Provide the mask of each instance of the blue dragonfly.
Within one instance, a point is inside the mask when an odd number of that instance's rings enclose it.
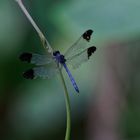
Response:
[[[89,47],[89,45],[88,44],[91,38],[91,36],[93,32],[94,31],[90,29],[86,31],[85,31],[75,43],[66,51],[64,55],[62,54],[58,51],[54,51],[52,55],[48,53],[45,55],[38,54],[34,53],[30,53],[26,52],[21,54],[19,58],[21,59],[19,60],[30,63],[37,65],[34,67],[28,70],[23,73],[23,77],[27,79],[34,79],[38,77],[42,78],[44,79],[49,78],[58,73],[59,69],[61,69],[64,67],[68,75],[75,90],[79,93],[79,89],[70,71],[67,66],[67,64],[70,64],[74,69],[78,68],[81,64],[89,59],[92,54],[96,51],[96,47],[94,46]]]

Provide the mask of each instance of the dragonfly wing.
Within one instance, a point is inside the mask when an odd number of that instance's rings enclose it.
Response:
[[[46,66],[35,67],[31,69],[30,69],[23,73],[23,77],[27,79],[34,79],[38,77],[41,78],[45,79],[50,78],[56,74],[58,73],[58,69],[57,66],[53,66],[55,65],[51,66],[48,66],[50,67]]]
[[[65,54],[64,54],[66,59],[70,58],[70,57],[74,56],[79,53],[83,51],[87,48],[89,48],[89,42],[91,38],[91,36],[93,32],[93,30],[87,30],[87,31],[83,33],[79,39],[67,50]]]
[[[66,60],[67,64],[73,65],[71,66],[75,69],[79,67],[82,63],[87,61],[90,57],[96,50],[96,47],[95,46],[91,46],[93,47],[88,47],[90,48],[86,49],[79,53],[75,55],[70,58],[69,58]]]
[[[51,63],[53,60],[51,55],[50,54],[46,55],[44,55],[33,53],[23,52],[25,53],[22,53],[19,57],[20,60],[26,62],[34,64],[40,66],[38,65],[43,65]]]

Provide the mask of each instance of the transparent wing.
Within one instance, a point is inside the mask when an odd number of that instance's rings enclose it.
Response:
[[[38,65],[42,65],[51,63],[53,61],[52,56],[49,56],[37,54],[33,54],[32,57],[33,55],[31,62],[32,63]]]
[[[73,56],[75,56],[75,55],[80,53],[81,52],[82,52],[87,48],[89,47],[89,43],[91,36],[93,32],[92,30],[87,30],[87,31],[83,33],[79,39],[67,50],[65,54],[64,54],[66,59],[68,59]]]
[[[69,64],[75,69],[79,67],[82,63],[87,61],[90,57],[96,50],[96,47],[95,46],[91,46],[93,47],[88,47],[90,48],[86,49],[79,53],[71,57],[70,57],[66,60],[67,64]]]
[[[54,75],[58,73],[58,69],[56,68],[54,68],[50,67],[46,69],[46,67],[36,67],[35,69],[34,67],[34,72],[36,77],[39,77],[44,79],[53,77]]]
[[[36,77],[43,78],[44,79],[53,77],[54,75],[58,73],[58,67],[56,65],[53,65],[49,66],[45,66],[35,67],[31,69],[30,69],[23,73],[24,78],[29,79],[33,79],[38,78]]]
[[[52,56],[50,54],[44,55],[34,53],[30,53],[27,52],[23,53],[19,56],[19,58],[20,60],[26,62],[34,64],[40,66],[38,65],[43,65],[51,63],[53,60]]]

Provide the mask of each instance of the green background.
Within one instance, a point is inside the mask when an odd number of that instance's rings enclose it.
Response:
[[[140,113],[139,109],[140,73],[140,47],[140,1],[136,0],[76,0],[77,1],[61,0],[56,1],[54,0],[24,0],[23,2],[38,25],[43,32],[53,48],[62,52],[65,52],[69,46],[73,44],[82,33],[88,29],[94,29],[93,40],[89,43],[97,46],[97,51],[93,57],[86,63],[76,70],[70,70],[75,78],[80,89],[80,93],[78,96],[75,92],[65,72],[63,70],[71,101],[72,121],[72,130],[71,139],[80,140],[87,140],[88,131],[87,126],[89,111],[89,106],[90,102],[94,103],[97,97],[96,94],[97,87],[100,88],[99,76],[101,72],[102,65],[105,65],[102,60],[107,46],[111,43],[125,42],[125,46],[127,57],[122,55],[120,61],[124,59],[130,64],[134,64],[129,69],[123,71],[122,65],[118,63],[118,68],[120,72],[123,83],[125,90],[124,95],[127,106],[124,110],[120,119],[120,123],[121,133],[125,139],[140,140]],[[2,140],[43,140],[48,139],[52,140],[59,139],[64,139],[66,121],[65,104],[63,90],[59,75],[51,79],[47,80],[38,79],[34,80],[27,80],[22,77],[22,72],[33,66],[19,61],[18,56],[23,52],[32,52],[43,53],[44,51],[37,34],[14,0],[1,0],[0,3],[0,129],[1,133],[0,138]],[[121,52],[122,48],[120,47],[119,51]]]

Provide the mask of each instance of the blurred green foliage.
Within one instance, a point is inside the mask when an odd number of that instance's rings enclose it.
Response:
[[[130,58],[127,58],[133,63],[137,62],[137,72],[131,71],[129,75],[132,79],[128,79],[133,83],[129,83],[129,89],[127,93],[128,97],[128,109],[124,114],[122,124],[124,135],[127,139],[132,139],[136,138],[140,139],[140,128],[139,93],[140,71],[139,73],[140,68],[139,57],[140,51],[139,47],[140,43],[139,39],[140,29],[140,22],[139,13],[140,1],[136,0],[106,0],[102,1],[96,0],[83,0],[71,1],[57,0],[59,1],[51,0],[36,0],[32,1],[28,0],[23,0],[25,5],[38,25],[46,36],[50,43],[55,50],[59,49],[64,52],[83,32],[89,28],[95,30],[93,39],[91,43],[98,47],[99,49],[92,60],[86,64],[83,64],[80,70],[72,71],[79,86],[81,91],[80,96],[76,95],[66,74],[65,75],[68,88],[70,92],[72,109],[72,139],[83,140],[85,139],[88,104],[89,98],[96,85],[98,71],[99,61],[102,56],[101,50],[105,47],[106,43],[104,42],[122,41],[129,42],[130,50],[133,48],[133,53],[131,50]],[[43,80],[39,79],[31,81],[23,79],[22,72],[32,66],[20,62],[18,59],[19,54],[24,51],[24,52],[29,51],[42,53],[44,51],[42,47],[39,39],[36,33],[14,0],[1,0],[0,3],[0,115],[0,128],[1,132],[0,139],[3,140],[26,140],[64,139],[65,129],[65,104],[63,94],[63,88],[59,80],[59,76],[49,80]],[[86,76],[85,72],[87,73],[93,76]],[[131,44],[131,39],[133,40],[133,44]]]

